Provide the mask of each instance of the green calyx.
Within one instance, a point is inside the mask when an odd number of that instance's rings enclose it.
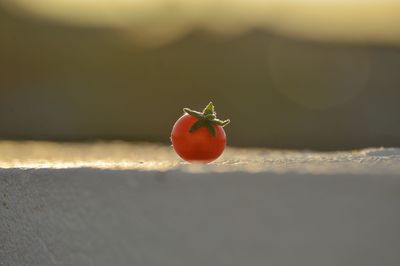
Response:
[[[184,108],[183,111],[188,114],[197,118],[198,120],[199,121],[195,122],[189,130],[189,132],[193,132],[202,127],[206,127],[209,131],[212,136],[216,135],[215,129],[212,125],[218,125],[223,127],[230,123],[229,119],[225,120],[221,120],[216,117],[216,113],[214,109],[214,105],[211,101],[204,109],[202,112],[195,111],[188,108]]]

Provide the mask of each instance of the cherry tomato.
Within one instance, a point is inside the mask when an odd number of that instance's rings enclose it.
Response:
[[[223,153],[226,143],[226,135],[223,127],[231,121],[227,120],[224,121],[217,119],[213,104],[209,103],[202,113],[185,108],[184,107],[185,114],[178,119],[174,125],[171,134],[171,139],[174,149],[179,156],[183,159],[190,162],[198,162],[207,163],[215,160]]]

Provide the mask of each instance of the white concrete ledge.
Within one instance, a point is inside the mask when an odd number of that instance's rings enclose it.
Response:
[[[142,147],[124,144],[100,144],[108,146],[91,146],[67,145],[58,153],[45,145],[61,148],[60,144],[30,144],[2,143],[0,179],[0,265],[131,265],[202,266],[263,265],[308,266],[313,265],[400,266],[400,186],[399,157],[397,149],[388,149],[337,153],[311,153],[270,151],[260,150],[231,150],[215,165],[190,167],[175,159],[167,159],[160,169],[150,168],[165,158],[173,158],[167,147],[151,146]],[[83,167],[91,162],[95,153],[102,158],[107,154],[110,169],[101,164]],[[81,153],[80,165],[59,167]],[[120,158],[125,158],[125,165],[117,163]],[[161,149],[151,154],[146,153],[152,149]],[[135,167],[134,160],[142,160]],[[45,157],[53,153],[53,158]]]

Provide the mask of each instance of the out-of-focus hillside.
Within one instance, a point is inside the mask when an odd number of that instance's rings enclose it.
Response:
[[[2,9],[0,15],[0,139],[84,140],[101,138],[168,142],[171,127],[181,112],[182,106],[200,109],[210,100],[214,100],[220,118],[229,118],[233,121],[226,129],[229,136],[229,144],[243,146],[263,146],[285,148],[346,149],[370,146],[400,146],[400,48],[394,43],[377,43],[366,41],[318,40],[280,34],[266,29],[254,27],[237,35],[227,35],[204,29],[192,29],[178,38],[162,44],[147,46],[134,34],[111,27],[69,24]]]

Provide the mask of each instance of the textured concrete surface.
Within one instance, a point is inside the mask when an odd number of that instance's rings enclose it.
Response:
[[[155,145],[116,143],[82,144],[26,143],[0,142],[0,265],[169,265],[173,266],[202,265],[263,265],[319,265],[383,265],[400,265],[400,170],[400,153],[398,149],[372,149],[360,151],[332,153],[231,149],[213,165],[190,165],[180,162],[169,148]]]

